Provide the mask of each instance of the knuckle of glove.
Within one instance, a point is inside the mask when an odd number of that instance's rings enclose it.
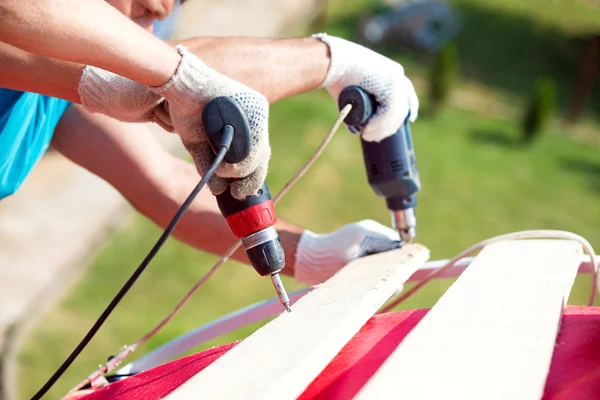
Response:
[[[175,132],[175,128],[174,128],[172,120],[168,110],[168,101],[163,101],[157,106],[152,109],[152,121],[159,125],[166,131],[171,133]]]
[[[184,146],[192,158],[199,174],[203,177],[206,172],[215,158],[215,157],[209,144],[205,141],[201,142],[197,141],[191,142],[183,142]],[[214,195],[218,195],[224,192],[229,185],[230,180],[226,178],[213,174],[213,175],[206,184]]]
[[[262,158],[256,169],[242,179],[232,182],[231,187],[231,192],[234,197],[240,200],[248,196],[256,193],[264,183],[268,170],[268,161],[270,157],[270,148],[268,147],[264,149],[265,153]]]
[[[399,233],[392,229],[376,221],[372,220],[363,220],[356,223],[359,228],[364,236],[375,236],[385,240],[392,241],[400,241]]]
[[[336,231],[331,235],[336,237],[343,243],[356,245],[361,243],[366,235],[368,234],[371,229],[376,226],[377,222],[372,220],[364,220],[362,221],[356,222],[343,226]]]
[[[199,174],[202,175],[207,171],[215,157],[207,142],[193,141],[182,141],[185,148],[188,152],[192,158]]]
[[[361,133],[361,137],[366,141],[371,141],[378,142],[394,134],[400,127],[408,116],[411,106],[411,97],[413,96],[408,89],[405,76],[395,75],[400,71],[396,71],[394,74],[390,74],[384,77],[371,78],[365,78],[360,85],[375,96],[378,103],[378,107],[376,112],[362,128]]]
[[[271,149],[267,142],[262,144],[252,147],[249,155],[242,161],[238,163],[232,164],[224,162],[217,168],[216,173],[217,175],[230,178],[236,178],[240,179],[248,176],[259,169],[267,167],[271,156]]]
[[[406,76],[404,82],[406,90],[408,96],[408,100],[410,112],[410,122],[414,122],[418,119],[419,105],[419,99],[413,84]]]
[[[216,175],[214,175],[208,180],[207,184],[210,190],[215,196],[224,193],[225,191],[228,187],[230,183],[230,180]]]
[[[235,181],[231,183],[231,193],[234,198],[241,200],[248,196],[256,194],[265,181],[266,175],[266,170],[258,170],[246,177],[240,180]]]

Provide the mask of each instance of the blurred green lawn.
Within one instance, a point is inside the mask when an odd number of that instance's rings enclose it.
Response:
[[[493,119],[449,107],[433,120],[424,114],[412,128],[423,187],[418,198],[418,241],[430,247],[432,259],[446,258],[487,237],[522,229],[565,229],[584,235],[595,247],[600,247],[600,164],[598,149],[573,142],[560,130],[549,130],[532,148],[518,145],[518,123],[507,119]],[[161,232],[152,224],[137,215],[125,229],[113,235],[69,294],[41,320],[27,341],[19,357],[21,394],[23,398],[31,396],[70,352],[150,248]],[[57,398],[123,345],[135,341],[163,318],[216,259],[171,239],[88,347],[51,392],[51,398]],[[366,181],[358,139],[342,128],[321,158],[280,204],[277,215],[318,232],[326,232],[360,219],[371,218],[388,225],[389,216],[382,199],[375,197]],[[271,108],[271,141],[273,152],[268,182],[275,194],[313,152],[335,118],[335,105],[326,92],[316,91],[280,102]],[[229,262],[203,287],[178,316],[137,353],[135,357],[197,326],[256,301],[274,296],[270,281],[261,278],[248,266]],[[451,282],[445,280],[431,283],[401,306],[407,308],[431,306]],[[571,304],[585,304],[589,291],[589,277],[580,277],[570,299]],[[254,331],[258,325],[247,327],[206,344],[203,348],[240,339]],[[365,2],[347,8],[343,13],[358,13]],[[290,291],[300,287],[287,278],[285,283]],[[342,12],[336,7],[333,14]]]

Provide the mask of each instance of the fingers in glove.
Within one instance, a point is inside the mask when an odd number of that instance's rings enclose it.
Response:
[[[371,220],[364,220],[357,223],[357,226],[363,231],[364,237],[359,246],[358,257],[384,252],[399,248],[402,246],[398,232],[375,221]]]
[[[152,121],[156,123],[160,126],[165,130],[172,133],[175,132],[169,112],[168,103],[166,100],[162,102],[152,110]]]
[[[183,142],[185,148],[189,152],[193,159],[199,174],[203,176],[209,168],[211,164],[215,159],[215,156],[210,146],[207,141],[202,142]],[[231,180],[219,176],[214,174],[209,180],[207,184],[209,188],[214,195],[222,194],[227,188]]]
[[[416,91],[412,82],[408,77],[404,77],[405,83],[405,89],[408,97],[408,101],[410,112],[410,117],[409,119],[412,124],[417,120],[418,116],[419,108],[419,102],[418,97]]]
[[[151,120],[153,122],[160,126],[163,129],[168,132],[172,133],[176,132],[173,126],[165,122],[159,117],[155,114],[153,114]]]
[[[399,232],[374,220],[366,219],[368,220],[362,220],[350,225],[350,226],[354,225],[358,228],[363,232],[368,232],[370,235],[375,236],[393,241],[399,241],[400,239]]]
[[[225,191],[231,183],[231,179],[221,177],[215,174],[207,182],[208,187],[215,196],[224,193]]]
[[[268,168],[268,163],[267,162],[263,163],[260,163],[257,169],[245,178],[231,182],[231,193],[234,198],[241,200],[250,195],[256,194],[264,182],[267,174]]]
[[[359,248],[359,253],[358,257],[361,257],[380,253],[385,252],[402,247],[402,243],[398,240],[393,241],[386,238],[379,237],[375,235],[373,236],[369,235],[364,239]]]
[[[361,138],[367,141],[378,142],[392,135],[401,127],[409,113],[409,102],[407,96],[395,96],[388,106],[384,109],[378,110],[367,122],[362,129]]]

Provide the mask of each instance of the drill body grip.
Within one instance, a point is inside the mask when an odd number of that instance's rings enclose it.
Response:
[[[386,198],[387,206],[389,210],[402,210],[416,206],[416,194],[420,189],[421,185],[417,167],[408,118],[404,122],[395,133],[379,142],[371,142],[361,139],[362,150],[368,181],[370,185],[378,196]],[[350,102],[352,109],[344,121],[346,124],[359,126],[365,124],[376,111],[377,103],[374,97],[363,89],[357,86],[349,86],[342,91],[338,99],[338,103],[340,110]]]
[[[234,235],[238,238],[242,238],[258,231],[275,225],[277,220],[268,186],[264,183],[256,194],[249,196],[242,200],[238,200],[231,195],[229,188],[223,193],[216,196],[218,206]]]

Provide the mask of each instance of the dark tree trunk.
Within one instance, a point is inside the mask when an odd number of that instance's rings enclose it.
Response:
[[[579,70],[576,84],[575,84],[570,102],[566,123],[569,124],[576,122],[580,115],[586,100],[589,96],[598,68],[598,58],[600,50],[600,35],[593,35],[588,38],[579,66]]]

